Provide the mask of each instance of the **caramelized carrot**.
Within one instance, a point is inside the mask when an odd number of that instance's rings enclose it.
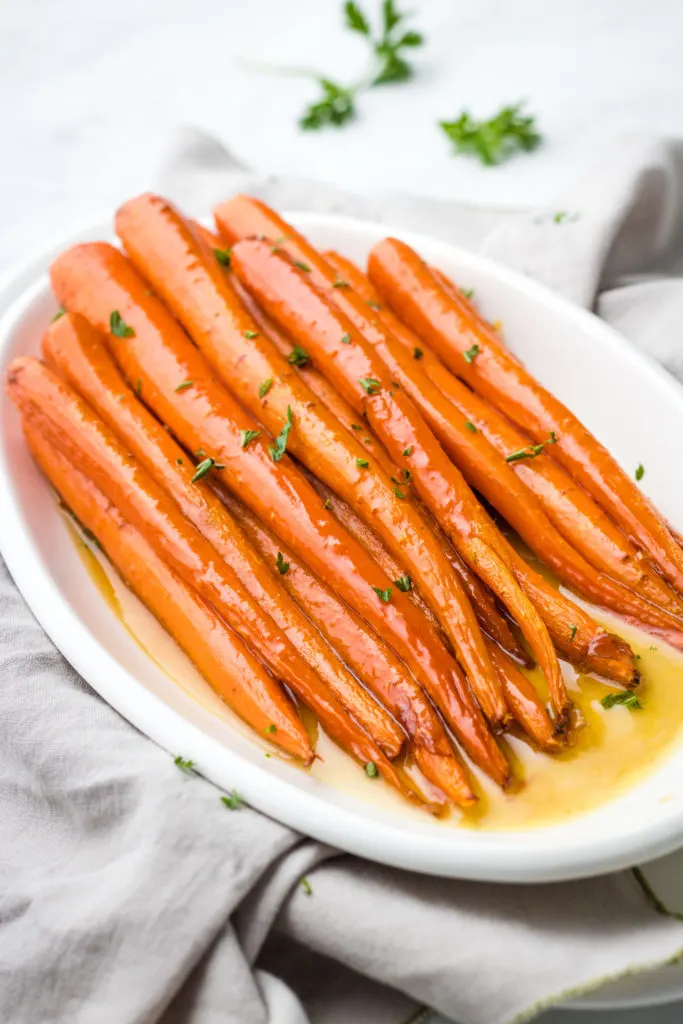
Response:
[[[313,756],[306,732],[295,711],[277,683],[245,645],[220,618],[213,608],[167,566],[141,532],[135,529],[81,470],[53,447],[29,419],[24,424],[27,441],[37,463],[62,500],[84,527],[93,534],[122,578],[176,641],[211,686],[232,710],[259,734],[287,753],[310,763]]]
[[[308,349],[346,399],[367,418],[395,461],[405,460],[420,496],[463,556],[492,589],[517,620],[547,678],[559,722],[566,721],[570,703],[548,632],[536,609],[516,581],[505,548],[505,542],[470,491],[458,469],[450,461],[411,401],[392,380],[371,346],[348,319],[327,298],[307,280],[307,274],[260,240],[243,240],[232,247],[232,264],[236,273],[273,319]]]
[[[555,734],[554,726],[541,699],[533,686],[514,663],[494,644],[490,642],[489,649],[490,657],[504,684],[507,699],[516,721],[543,751],[552,753],[561,748],[562,744]]]
[[[145,402],[188,450],[201,449],[226,467],[221,473],[227,485],[304,561],[389,642],[416,674],[419,682],[441,710],[471,758],[501,785],[507,784],[510,770],[470,695],[458,667],[428,625],[402,594],[392,592],[389,602],[378,597],[392,584],[364,551],[339,525],[285,454],[276,460],[256,442],[242,447],[240,431],[258,428],[216,380],[212,369],[120,251],[102,242],[76,246],[59,257],[51,267],[52,284],[59,301],[69,310],[80,312],[103,332],[109,330],[111,311],[116,311],[133,333],[126,337],[108,334],[108,346],[129,382],[140,382]],[[178,391],[179,384],[192,379],[194,387]]]
[[[401,723],[411,739],[411,751],[418,766],[427,779],[453,795],[459,804],[471,803],[474,798],[460,763],[452,755],[445,732],[433,708],[417,684],[388,646],[347,606],[276,538],[266,526],[238,499],[223,488],[218,492],[263,557],[273,562],[279,553],[288,567],[283,577],[283,585],[342,657]]]
[[[405,244],[395,239],[386,239],[373,248],[367,268],[372,281],[397,314],[427,341],[449,368],[528,433],[537,444],[546,443],[553,434],[557,438],[552,454],[605,509],[630,537],[650,554],[670,581],[683,590],[683,552],[674,541],[663,518],[608,452],[571,412],[538,382],[502,345],[494,330],[476,312],[471,305],[444,290],[417,254]]]
[[[391,758],[398,756],[405,738],[396,723],[380,708],[342,664],[317,631],[293,604],[275,576],[275,561],[269,567],[255,552],[241,530],[209,487],[206,478],[193,482],[195,467],[184,451],[153,416],[144,408],[127,385],[104,347],[104,337],[78,314],[66,314],[48,328],[42,344],[44,358],[92,407],[152,478],[178,505],[185,516],[212,545],[261,609],[271,617],[293,646],[342,704],[377,740]]]
[[[419,584],[450,639],[481,706],[495,729],[501,727],[509,716],[503,695],[489,660],[477,620],[458,579],[420,515],[377,464],[368,458],[368,451],[322,406],[268,339],[259,332],[224,275],[220,265],[193,226],[162,198],[145,194],[125,204],[117,213],[116,228],[132,259],[172,311],[239,401],[275,435],[290,408],[297,425],[288,438],[292,453],[347,500],[400,556]],[[259,394],[259,385],[266,379],[273,382],[264,401]],[[300,361],[310,358],[300,346],[291,356]]]
[[[230,569],[216,557],[216,552],[185,519],[178,508],[125,450],[116,437],[68,385],[37,360],[29,357],[12,361],[7,373],[8,392],[22,412],[67,459],[78,464],[128,521],[148,539],[159,555],[182,579],[212,605],[221,616],[312,709],[324,723],[332,722],[336,738],[362,762],[375,759],[367,751],[380,749],[343,710],[273,622],[251,598]]]

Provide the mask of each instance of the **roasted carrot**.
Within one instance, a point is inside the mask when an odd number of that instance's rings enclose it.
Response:
[[[275,562],[269,568],[255,552],[241,530],[209,487],[206,478],[194,481],[195,467],[184,451],[144,407],[129,388],[105,348],[103,336],[78,314],[67,314],[50,325],[42,342],[44,358],[92,407],[152,478],[178,505],[185,516],[212,545],[249,593],[346,709],[369,731],[392,758],[398,756],[405,738],[396,723],[380,708],[342,664],[317,631],[293,604],[277,579]]]
[[[413,404],[393,382],[371,346],[343,313],[307,280],[307,274],[265,242],[245,239],[232,247],[232,264],[236,273],[272,318],[309,351],[347,400],[367,419],[395,461],[406,460],[419,495],[469,564],[476,570],[517,620],[547,678],[559,722],[566,721],[570,702],[548,632],[538,613],[516,580],[502,538],[471,492],[457,468],[450,461]],[[348,335],[348,344],[340,341]]]
[[[140,271],[175,314],[226,385],[252,414],[275,435],[290,408],[297,426],[288,439],[291,452],[353,505],[362,517],[373,524],[385,541],[400,555],[411,575],[415,577],[450,639],[481,706],[495,729],[504,725],[509,712],[490,661],[474,613],[458,579],[422,518],[378,465],[368,458],[368,451],[323,407],[269,340],[259,332],[222,272],[222,268],[196,229],[162,198],[145,194],[125,204],[116,215],[117,232]],[[265,379],[273,382],[264,401],[259,395],[259,386]],[[307,360],[309,355],[300,347],[292,350],[293,358]]]
[[[323,583],[241,502],[222,487],[220,496],[263,557],[274,561],[279,554],[288,568],[283,577],[283,583],[286,589],[335,648],[343,660],[352,668],[402,724],[411,739],[410,750],[418,766],[426,778],[451,794],[461,806],[472,802],[473,796],[465,773],[457,760],[453,758],[446,735],[436,713],[419,686],[387,645],[346,605]]]
[[[365,736],[273,622],[243,588],[234,572],[218,558],[215,551],[183,516],[178,507],[126,451],[117,438],[70,387],[40,362],[29,357],[14,360],[8,369],[7,384],[10,395],[22,412],[69,461],[77,462],[129,522],[147,537],[157,552],[184,581],[198,592],[292,690],[311,707],[322,721],[334,720],[337,734],[359,759],[362,749],[367,750]]]
[[[651,555],[662,571],[679,589],[683,589],[683,552],[673,539],[662,517],[610,454],[570,411],[538,382],[504,347],[493,329],[476,312],[471,305],[446,292],[417,254],[405,244],[395,239],[386,239],[372,249],[368,266],[369,276],[387,302],[404,321],[426,340],[451,370],[527,432],[537,444],[545,444],[552,435],[557,439],[552,454],[603,507],[631,538]]]
[[[504,684],[506,697],[515,719],[527,735],[531,737],[540,748],[547,752],[555,752],[563,746],[555,733],[554,726],[543,703],[534,687],[515,664],[494,644],[490,642],[489,649],[491,659]]]
[[[430,628],[400,593],[391,591],[390,600],[380,599],[392,585],[364,550],[346,534],[285,454],[276,461],[258,440],[243,447],[239,432],[258,428],[216,380],[212,369],[120,251],[102,242],[73,247],[52,263],[51,276],[55,294],[67,310],[79,312],[108,334],[108,346],[129,382],[140,382],[145,402],[188,450],[202,449],[226,468],[220,472],[226,483],[301,558],[389,642],[417,675],[418,680],[441,710],[472,759],[502,785],[509,779],[509,768],[465,686],[458,667]],[[131,333],[124,337],[111,333],[110,316],[115,310]],[[179,391],[179,384],[192,379],[194,387]]]
[[[313,755],[306,732],[293,706],[274,679],[247,647],[217,614],[213,608],[167,566],[142,533],[134,528],[80,469],[51,444],[29,419],[25,424],[26,437],[35,460],[66,506],[95,537],[122,578],[176,641],[227,705],[259,734],[283,750],[310,763]]]
[[[590,564],[632,589],[644,599],[677,615],[683,613],[683,601],[653,568],[648,557],[627,538],[586,491],[577,485],[571,477],[544,449],[533,458],[516,460],[512,464],[516,472],[543,505],[547,514],[556,527]],[[501,454],[507,457],[514,452],[532,449],[531,439],[522,433],[504,416],[464,385],[433,353],[426,351],[421,365],[432,381],[467,420],[473,424]],[[380,316],[390,318],[390,326],[395,336],[408,347],[420,344],[415,335],[384,305]],[[455,286],[434,268],[434,275],[447,291],[455,291]]]

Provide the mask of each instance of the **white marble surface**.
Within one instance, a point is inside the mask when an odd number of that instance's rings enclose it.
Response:
[[[0,111],[3,144],[0,159],[0,272],[4,272],[52,239],[111,213],[120,199],[153,185],[166,140],[178,124],[197,124],[219,135],[244,161],[255,167],[312,176],[368,193],[390,188],[498,205],[551,202],[616,134],[644,128],[667,135],[683,132],[683,2],[673,0],[405,0],[416,12],[414,25],[425,32],[429,45],[414,54],[419,75],[409,85],[380,89],[362,98],[360,119],[347,129],[302,135],[296,128],[297,116],[316,88],[302,79],[261,76],[239,64],[246,58],[317,69],[341,80],[352,80],[363,68],[363,43],[341,29],[340,0],[0,0]],[[545,145],[536,153],[493,170],[451,155],[435,121],[454,116],[464,105],[480,116],[525,97],[545,134]],[[681,1024],[682,1006],[605,1014],[554,1012],[542,1018],[544,1024]],[[379,7],[377,0],[364,0],[369,10]]]

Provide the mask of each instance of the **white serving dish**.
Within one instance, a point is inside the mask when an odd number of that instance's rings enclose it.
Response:
[[[334,788],[274,758],[266,762],[262,748],[204,692],[198,701],[147,658],[102,600],[94,600],[94,586],[68,537],[49,490],[28,456],[11,402],[3,397],[0,424],[0,550],[32,610],[65,656],[101,695],[136,726],[168,750],[193,758],[206,776],[227,789],[236,789],[255,807],[297,829],[347,851],[385,863],[430,874],[485,880],[533,883],[592,875],[655,858],[683,844],[683,745],[634,789],[591,813],[554,826],[516,832],[487,832],[446,828],[424,816],[380,808]],[[504,322],[506,341],[544,382],[575,410],[626,466],[648,463],[644,487],[674,524],[683,529],[683,390],[666,372],[634,350],[599,320],[532,281],[470,253],[407,231],[400,236],[467,286],[475,288],[484,312]],[[52,255],[69,244],[69,239],[13,276],[0,291],[0,373],[14,355],[37,353],[41,334],[55,309],[45,273]],[[354,258],[363,258],[374,240],[391,232],[387,226],[316,214],[294,214],[289,218],[320,246],[337,248]],[[80,234],[79,239],[110,237],[111,227],[104,225]]]

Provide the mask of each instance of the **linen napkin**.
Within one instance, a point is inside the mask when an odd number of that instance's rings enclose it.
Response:
[[[2,566],[0,592],[0,1020],[20,1024],[151,1024],[339,1024],[350,1021],[401,1024],[423,1003],[464,1024],[510,1024],[607,979],[669,961],[683,952],[683,928],[677,920],[654,912],[630,872],[595,880],[540,886],[504,886],[427,878],[342,856],[249,809],[230,811],[219,801],[219,791],[199,776],[181,772],[170,757],[112,711],[66,663],[40,629]],[[683,254],[683,162],[680,149],[646,137],[625,138],[553,209],[507,213],[395,195],[364,199],[309,181],[255,175],[237,164],[217,141],[189,129],[174,141],[158,187],[195,216],[235,190],[248,190],[281,208],[340,211],[430,233],[481,250],[543,280],[602,315],[676,373],[683,374],[679,326],[683,319],[683,281],[672,276]],[[306,875],[311,894],[299,882]]]

